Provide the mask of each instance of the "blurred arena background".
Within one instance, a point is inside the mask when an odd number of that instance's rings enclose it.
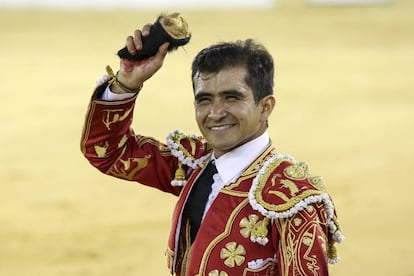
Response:
[[[209,1],[207,6],[204,1],[48,1],[0,0],[0,85],[1,97],[0,120],[0,275],[21,276],[61,276],[168,275],[164,256],[175,198],[138,185],[104,176],[88,164],[79,150],[80,136],[87,105],[97,79],[103,75],[107,64],[117,68],[116,50],[124,46],[125,37],[147,22],[153,22],[161,11],[179,10],[187,20],[193,34],[192,40],[185,48],[169,55],[161,71],[146,83],[137,103],[134,125],[136,131],[163,140],[176,127],[190,133],[198,133],[193,116],[190,65],[195,53],[214,42],[251,37],[263,42],[274,56],[276,67],[275,92],[278,103],[271,119],[269,131],[280,153],[288,153],[309,164],[314,175],[322,175],[336,204],[346,241],[337,248],[342,261],[331,267],[331,275],[379,275],[414,276],[414,224],[413,220],[414,136],[414,0],[369,1],[301,0]],[[201,6],[184,5],[195,2]]]

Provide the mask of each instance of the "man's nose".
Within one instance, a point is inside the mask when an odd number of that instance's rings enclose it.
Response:
[[[226,109],[224,103],[220,100],[215,100],[211,105],[210,111],[208,115],[209,118],[214,119],[219,119],[225,116],[226,114]]]

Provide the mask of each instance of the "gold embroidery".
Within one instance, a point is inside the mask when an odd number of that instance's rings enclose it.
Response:
[[[246,192],[237,190],[237,188],[240,184],[241,183],[247,179],[251,179],[253,177],[249,175],[245,175],[246,171],[234,182],[224,187],[223,186],[222,192],[227,192],[227,194],[237,196],[243,196],[247,197],[248,193],[246,190]],[[242,193],[243,195],[241,195]],[[233,193],[235,194],[232,194]]]
[[[181,271],[182,275],[187,275],[188,263],[191,255],[192,247],[190,235],[190,224],[188,219],[185,226],[186,230],[185,231],[185,237],[183,242],[186,244],[184,246],[185,250],[181,265]]]
[[[290,193],[291,196],[295,196],[299,191],[299,190],[296,184],[293,182],[287,179],[284,179],[279,182],[282,184],[281,187],[289,189]]]
[[[333,259],[333,260],[339,257],[337,255],[337,250],[334,244],[333,244],[329,246],[328,257],[329,259]]]
[[[296,275],[318,275],[318,270],[320,270],[316,256],[312,252],[316,239],[323,241],[322,246],[325,250],[326,244],[326,238],[322,235],[317,235],[316,231],[316,226],[311,222],[304,221],[302,218],[296,217],[292,219],[283,219],[275,220],[275,224],[280,234],[281,234],[279,248],[281,257],[278,261],[280,262],[280,271],[281,275],[288,274],[289,271]],[[301,217],[301,214],[296,215]],[[301,222],[299,226],[299,221]]]
[[[209,272],[208,276],[228,276],[228,274],[226,272],[222,271],[219,272],[219,270],[214,270],[210,272]]]
[[[112,167],[108,172],[114,176],[130,180],[132,180],[136,173],[147,166],[148,165],[148,161],[151,157],[151,155],[146,155],[145,157],[141,158],[129,158],[126,160],[119,159],[119,162],[121,162],[123,166],[123,168],[119,168],[115,166]],[[132,164],[136,163],[136,167],[130,170]]]
[[[104,116],[103,123],[107,128],[109,131],[110,129],[110,125],[124,120],[128,117],[131,112],[133,108],[134,107],[131,107],[122,114],[118,113],[124,111],[124,109],[113,109],[115,110],[109,109],[103,110],[103,113],[104,111],[106,115]]]
[[[323,182],[323,178],[319,176],[311,176],[313,177],[309,177],[308,180],[313,186],[319,190],[323,190],[323,191],[325,190],[325,186]]]
[[[294,221],[294,225],[297,227],[301,225],[302,221],[303,220],[299,218],[295,218]]]
[[[326,247],[327,242],[324,236],[318,235],[317,239],[318,238],[321,242],[321,245],[325,253],[326,251],[327,253],[327,245]]]
[[[220,258],[224,260],[224,264],[227,266],[231,268],[242,265],[244,263],[245,259],[244,255],[246,254],[245,248],[240,244],[238,246],[236,242],[230,242],[225,245],[225,248],[222,248],[220,254]]]
[[[251,164],[243,173],[242,176],[247,176],[250,178],[252,175],[256,175],[258,171],[262,168],[265,161],[268,160],[269,156],[271,156],[275,151],[275,149],[271,146],[269,146],[256,160],[256,161]]]
[[[315,221],[310,221],[304,225],[304,227],[298,230],[297,235],[301,236],[301,243],[308,248],[301,248],[300,244],[297,245],[296,251],[299,256],[303,256],[303,259],[307,261],[301,264],[302,269],[304,269],[303,265],[307,265],[305,267],[315,275],[318,275],[318,270],[320,270],[318,263],[317,257],[312,253],[312,249],[318,245],[314,245],[319,241],[322,241],[322,247],[325,251],[325,238],[318,234],[318,226],[316,226]],[[315,212],[315,208],[313,206],[310,208],[306,208],[305,211],[310,217]]]
[[[276,184],[276,180],[277,178],[281,178],[281,175],[279,174],[275,174],[272,176],[271,183],[271,184],[273,188]]]
[[[295,197],[289,198],[282,192],[277,190],[278,188],[275,182],[276,190],[271,190],[266,188],[273,187],[265,184],[270,180],[275,181],[277,177],[272,174],[280,164],[287,160],[282,158],[275,160],[268,165],[262,175],[258,179],[257,186],[254,192],[254,196],[257,203],[265,209],[270,210],[276,212],[285,212],[289,210],[304,199],[308,197],[322,194],[322,191],[316,190],[306,190],[301,192],[296,185],[286,181],[283,185],[289,189],[291,193],[295,193]],[[268,194],[272,194],[277,196],[281,198],[284,202],[276,205],[272,203],[268,202],[263,199],[264,191]]]
[[[256,225],[253,232],[253,236],[256,238],[264,238],[267,236],[268,230],[267,228],[270,220],[268,219],[270,218],[265,217],[263,220],[256,224]]]
[[[232,190],[231,187],[227,187],[229,186],[225,187],[219,192],[221,193],[236,197],[238,197],[247,198],[248,194],[248,192],[243,192]]]
[[[139,147],[141,148],[147,145],[149,145],[157,147],[159,150],[161,155],[164,156],[171,156],[171,152],[169,148],[167,146],[163,144],[151,137],[142,136],[138,135],[137,137],[136,135],[136,140]]]
[[[302,243],[309,248],[305,250],[305,251],[303,255],[304,260],[307,260],[306,265],[307,269],[309,269],[313,274],[314,275],[318,275],[319,266],[316,264],[318,263],[315,255],[310,255],[310,254],[315,242],[315,230],[314,228],[304,233],[302,239]],[[298,254],[300,254],[300,247],[299,245],[297,249]],[[313,233],[309,232],[312,231]]]
[[[283,192],[277,191],[270,191],[267,193],[275,195],[279,197],[285,201],[286,202],[290,201],[289,200],[289,199]]]
[[[217,244],[225,238],[229,236],[229,232],[230,233],[235,222],[235,217],[239,214],[240,210],[244,208],[248,203],[249,205],[248,199],[246,198],[235,208],[234,209],[228,220],[226,224],[225,229],[222,233],[212,240],[206,249],[203,255],[198,274],[202,275],[206,269],[207,261],[212,251],[217,245]]]
[[[120,148],[124,146],[128,139],[128,136],[127,135],[123,135],[123,136],[118,144],[118,148]]]
[[[298,162],[285,168],[283,172],[285,176],[291,179],[298,180],[302,180],[306,179],[309,175],[308,169],[308,165],[306,163],[302,162]]]
[[[313,234],[309,232],[305,232],[303,236],[302,242],[304,242],[302,243],[309,247],[313,245],[313,238],[314,240]]]
[[[239,185],[246,179],[250,179],[257,174],[257,173],[263,165],[266,159],[267,160],[266,156],[270,153],[275,151],[275,149],[270,146],[253,162],[253,163],[248,166],[242,174],[235,182],[228,185],[224,187],[220,192],[228,194],[232,196],[243,197],[247,197],[248,193],[249,192],[244,192],[238,191],[236,190]]]
[[[314,211],[314,207],[312,205],[308,205],[306,208],[306,210],[310,213]]]
[[[197,147],[195,142],[194,139],[202,140],[203,138],[202,136],[192,137],[185,134],[181,132],[174,132],[174,135],[171,137],[172,141],[178,145],[178,150],[182,152],[184,156],[185,157],[190,158],[193,162],[195,159],[195,157],[194,156],[196,152],[196,147]],[[181,144],[181,140],[183,140],[184,139],[188,139],[190,144],[192,154]]]
[[[280,182],[282,184],[281,187],[289,189],[290,193],[291,197],[292,196],[296,195],[297,192],[299,192],[299,188],[297,186],[293,181],[286,179],[281,179]],[[272,177],[271,181],[271,185],[272,187],[276,186],[276,181],[277,179],[283,177],[279,174],[274,174]],[[288,201],[288,199],[284,194],[273,191],[269,192],[271,193],[274,192],[274,194],[280,197],[286,201]]]
[[[102,158],[106,156],[106,152],[109,147],[109,145],[108,141],[105,141],[104,145],[95,144],[94,147],[96,155],[98,158]]]
[[[169,248],[167,248],[165,254],[165,255],[167,258],[167,266],[170,270],[172,267],[172,265],[174,257],[175,256],[174,251]]]
[[[255,228],[256,224],[259,219],[258,215],[252,214],[247,217],[249,218],[244,218],[240,221],[239,226],[241,227],[240,231],[241,235],[245,238],[250,238],[251,233]]]
[[[192,139],[190,139],[191,152],[192,156],[194,156],[196,152],[196,144],[194,140]]]
[[[259,217],[257,215],[253,214],[248,217],[249,218],[244,218],[240,221],[239,226],[241,227],[240,232],[242,236],[246,238],[250,238],[250,240],[254,242],[258,242],[260,244],[265,245],[268,241],[267,237],[268,231],[269,218],[265,217],[263,220],[259,221]]]

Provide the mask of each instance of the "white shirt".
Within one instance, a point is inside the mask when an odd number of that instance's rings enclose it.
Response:
[[[222,188],[232,183],[238,179],[246,168],[267,148],[270,143],[269,133],[265,132],[262,135],[252,140],[217,158],[213,154],[212,158],[215,162],[218,173],[213,176],[214,183],[212,185],[212,190],[208,198],[204,212],[203,218]],[[237,166],[233,165],[237,163]]]
[[[114,93],[110,90],[109,85],[108,85],[102,95],[102,100],[107,101],[119,101],[131,98],[137,94],[134,93],[121,93],[123,94]]]

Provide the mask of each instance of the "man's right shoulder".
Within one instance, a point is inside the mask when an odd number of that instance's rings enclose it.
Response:
[[[186,134],[178,129],[171,132],[167,137],[167,147],[171,150],[172,154],[178,158],[183,164],[193,168],[193,169],[203,163],[206,156],[211,152],[211,148],[205,139],[201,136],[193,134]]]

